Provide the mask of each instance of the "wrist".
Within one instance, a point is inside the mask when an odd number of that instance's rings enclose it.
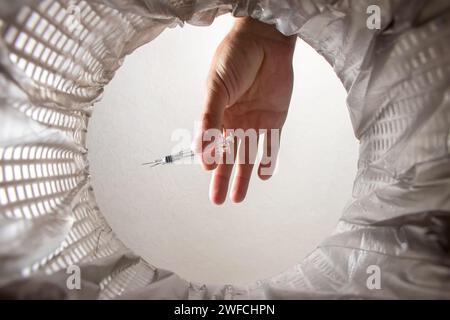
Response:
[[[266,38],[270,40],[281,42],[294,47],[296,42],[297,37],[296,35],[288,36],[284,35],[276,29],[275,25],[266,24],[255,19],[248,17],[243,17],[241,18],[236,18],[236,20],[233,28],[236,32],[240,33],[244,33]]]

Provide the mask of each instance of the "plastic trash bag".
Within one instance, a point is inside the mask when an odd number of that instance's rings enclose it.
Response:
[[[264,299],[277,298],[295,299],[316,298],[450,298],[450,69],[448,61],[450,50],[450,12],[448,1],[372,1],[204,0],[177,0],[12,1],[0,0],[0,296],[14,298],[107,299],[116,298]],[[355,134],[360,142],[360,153],[353,193],[334,232],[300,263],[280,275],[245,286],[195,284],[154,266],[129,251],[113,233],[96,204],[90,181],[85,139],[87,125],[93,106],[127,54],[158,36],[165,28],[179,26],[186,22],[198,25],[209,25],[217,15],[231,12],[235,16],[248,16],[276,26],[285,35],[297,34],[325,57],[333,67],[348,92],[348,107]],[[81,290],[71,290],[67,270],[74,265],[79,267]]]

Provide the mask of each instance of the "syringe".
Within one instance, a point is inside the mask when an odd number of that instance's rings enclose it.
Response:
[[[142,163],[143,167],[145,165],[150,165],[150,167],[156,167],[154,166],[169,164],[182,159],[186,158],[190,158],[194,157],[195,153],[190,149],[185,149],[177,153],[165,156],[161,159],[157,159],[151,162]]]
[[[167,155],[159,159],[150,162],[142,163],[143,166],[148,165],[151,167],[156,167],[154,166],[162,165],[171,164],[182,159],[189,158],[193,158],[196,153],[193,149],[185,149],[176,153]],[[230,150],[230,145],[233,141],[234,136],[232,133],[228,133],[226,137],[222,137],[218,142],[210,144],[206,150],[213,148],[220,154],[221,154]]]

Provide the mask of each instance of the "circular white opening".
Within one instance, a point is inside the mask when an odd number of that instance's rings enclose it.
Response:
[[[222,207],[211,204],[208,199],[209,173],[204,172],[199,165],[180,165],[152,168],[140,166],[142,162],[150,161],[169,153],[178,141],[171,141],[171,134],[178,129],[188,130],[193,134],[194,124],[200,117],[205,90],[204,84],[214,50],[233,23],[233,18],[229,15],[218,18],[211,27],[187,26],[166,31],[151,43],[142,47],[127,58],[111,83],[106,87],[103,99],[97,104],[89,125],[88,140],[90,168],[95,193],[100,208],[114,230],[127,246],[156,266],[174,271],[193,282],[243,284],[274,275],[297,263],[331,232],[351,194],[352,183],[356,169],[357,147],[345,103],[345,91],[330,66],[311,48],[302,41],[298,42],[294,59],[295,85],[288,119],[283,131],[278,172],[272,179],[262,183],[254,174],[246,200],[240,204],[233,204],[229,199]]]

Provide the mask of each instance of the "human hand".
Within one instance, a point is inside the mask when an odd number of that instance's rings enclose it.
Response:
[[[230,129],[254,129],[259,133],[263,128],[268,132],[265,137],[264,154],[271,155],[259,164],[258,173],[259,177],[264,180],[269,179],[274,170],[278,148],[272,144],[271,129],[281,130],[286,118],[291,97],[293,81],[292,58],[295,46],[296,36],[286,37],[276,30],[274,26],[268,25],[249,18],[238,18],[233,28],[218,47],[212,62],[207,82],[207,94],[202,119],[201,134],[197,137],[196,144],[202,149],[202,162],[206,170],[214,170],[210,187],[210,200],[216,204],[222,204],[225,200],[234,163],[220,163],[208,161],[212,155],[209,146],[211,142],[204,139],[207,129],[217,129],[225,132]],[[237,137],[232,145],[231,150],[238,158],[238,164],[231,195],[232,202],[241,202],[246,195],[257,151],[246,143],[242,143],[244,139]],[[237,154],[238,142],[241,143]]]

